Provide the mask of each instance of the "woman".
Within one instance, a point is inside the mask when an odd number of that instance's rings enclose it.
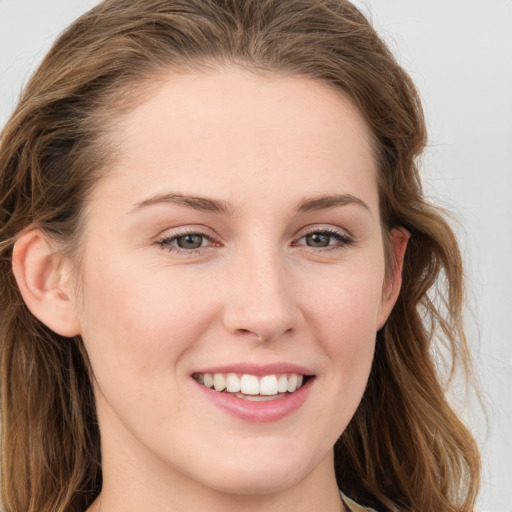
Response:
[[[106,0],[79,19],[59,39],[27,87],[1,138],[1,248],[2,482],[4,507],[10,511],[84,510],[108,512],[134,510],[342,511],[368,507],[380,511],[472,510],[478,486],[479,457],[473,439],[448,405],[433,358],[433,341],[441,338],[469,372],[470,361],[461,325],[462,273],[456,239],[439,212],[423,200],[415,159],[425,146],[425,127],[415,87],[360,12],[347,1],[205,0]],[[435,288],[445,299],[432,301]]]

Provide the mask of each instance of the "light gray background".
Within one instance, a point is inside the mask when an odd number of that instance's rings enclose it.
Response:
[[[371,16],[376,27],[389,43],[402,64],[410,72],[422,95],[430,133],[430,143],[422,164],[427,194],[454,212],[460,223],[457,229],[461,236],[468,275],[470,298],[468,325],[471,343],[476,357],[488,415],[488,421],[474,400],[465,414],[483,449],[485,472],[478,510],[492,512],[512,512],[512,344],[511,340],[512,294],[512,0],[358,0],[356,4]],[[59,32],[80,14],[98,2],[94,0],[0,0],[0,128],[4,124],[15,104],[18,93]]]

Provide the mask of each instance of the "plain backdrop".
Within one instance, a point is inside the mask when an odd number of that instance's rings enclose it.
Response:
[[[377,29],[390,45],[400,62],[412,75],[423,98],[430,136],[429,146],[422,162],[426,193],[434,201],[448,208],[458,221],[456,227],[461,239],[466,265],[469,292],[468,328],[471,345],[475,354],[487,413],[487,418],[475,400],[469,402],[465,415],[482,448],[484,459],[484,477],[478,510],[490,512],[512,512],[512,344],[511,340],[512,302],[512,0],[357,0],[357,5],[369,15]],[[4,125],[15,104],[19,91],[60,31],[79,15],[98,2],[91,0],[0,0],[0,128]],[[454,402],[460,408],[460,397],[454,396]]]

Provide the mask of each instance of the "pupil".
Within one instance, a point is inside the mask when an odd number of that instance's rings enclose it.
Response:
[[[309,246],[318,247],[325,247],[329,245],[330,240],[330,236],[329,234],[321,233],[315,233],[307,235],[306,239],[307,243]]]
[[[177,244],[180,248],[193,249],[198,248],[202,246],[202,235],[192,234],[188,234],[177,239]]]

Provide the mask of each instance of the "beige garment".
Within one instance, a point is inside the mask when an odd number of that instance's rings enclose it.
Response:
[[[342,500],[346,507],[351,512],[376,512],[374,509],[362,506],[358,504],[345,495],[341,492]]]

